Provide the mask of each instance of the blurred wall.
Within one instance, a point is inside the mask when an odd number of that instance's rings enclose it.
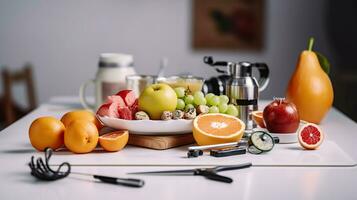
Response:
[[[169,57],[169,68],[166,74],[172,74],[190,72],[196,75],[207,77],[213,76],[217,73],[203,64],[201,59],[205,55],[212,55],[219,59],[238,61],[243,60],[265,62],[269,64],[271,71],[271,80],[270,85],[266,91],[262,93],[262,98],[271,98],[275,96],[283,96],[287,83],[294,68],[300,51],[306,48],[308,36],[316,37],[315,47],[328,56],[333,63],[334,52],[330,48],[329,41],[325,33],[325,13],[326,1],[320,0],[274,0],[266,1],[265,14],[265,48],[259,52],[235,51],[196,51],[191,49],[191,0],[157,0],[153,1],[141,0],[60,0],[33,0],[29,1],[15,0],[0,0],[0,65],[6,65],[16,68],[28,61],[35,65],[35,79],[40,102],[48,100],[51,96],[62,95],[77,95],[79,85],[87,79],[94,77],[97,67],[98,55],[103,52],[123,52],[133,54],[135,58],[136,70],[142,74],[155,74],[158,70],[160,57],[165,56]]]

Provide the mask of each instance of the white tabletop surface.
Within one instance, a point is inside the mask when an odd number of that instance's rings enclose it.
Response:
[[[164,199],[168,200],[175,199],[273,199],[357,199],[357,167],[254,167],[247,169],[224,172],[220,172],[235,179],[232,184],[228,184],[205,180],[203,177],[187,176],[139,176],[147,182],[143,188],[131,188],[94,182],[88,179],[73,175],[61,180],[53,182],[46,182],[38,181],[30,175],[28,166],[26,165],[34,151],[28,141],[28,128],[31,122],[37,117],[47,115],[59,117],[64,111],[81,106],[72,98],[66,97],[52,98],[50,103],[42,105],[37,109],[1,132],[0,137],[0,199],[69,199]],[[356,145],[357,139],[357,124],[335,109],[331,110],[321,125],[329,140],[333,140],[356,161],[357,157]],[[128,177],[127,172],[148,170],[175,169],[180,167],[105,167],[74,167],[72,171],[94,173],[117,176]]]

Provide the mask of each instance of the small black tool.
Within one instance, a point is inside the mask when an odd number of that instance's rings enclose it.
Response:
[[[36,162],[35,164],[34,157],[33,155],[31,158],[31,162],[28,164],[31,170],[31,175],[39,179],[47,181],[53,181],[61,179],[68,176],[71,173],[71,174],[75,174],[89,176],[106,183],[115,184],[133,187],[141,187],[144,185],[144,181],[140,179],[125,178],[121,178],[106,176],[91,174],[76,172],[71,172],[71,166],[68,162],[65,162],[60,165],[59,166],[57,170],[53,170],[49,165],[49,159],[51,158],[53,151],[51,148],[46,148],[45,151],[45,162],[43,162],[42,158],[37,158]],[[68,167],[66,171],[61,171],[61,168],[64,166]]]
[[[188,147],[188,151],[187,156],[188,158],[197,157],[203,155],[203,150],[217,149],[220,148],[229,148],[246,147],[248,146],[248,141],[244,139],[240,140],[242,141],[236,142],[225,143],[209,145],[198,146],[194,146]]]
[[[246,153],[246,148],[238,147],[234,147],[232,148],[218,149],[214,149],[210,150],[210,155],[216,157],[223,157],[235,155],[241,155]]]
[[[189,150],[187,154],[188,159],[189,158],[193,157],[197,157],[203,155],[203,151],[201,150]]]
[[[159,175],[198,175],[203,176],[208,179],[221,182],[228,183],[232,183],[233,181],[231,178],[217,174],[217,172],[232,170],[241,169],[247,168],[252,166],[252,164],[250,163],[243,163],[245,164],[236,165],[218,166],[211,168],[200,168],[184,170],[179,170],[159,171],[155,171],[139,172],[127,173],[130,174],[138,174]]]
[[[279,137],[274,136],[273,138],[274,140],[275,145],[276,144],[280,142],[280,141]]]

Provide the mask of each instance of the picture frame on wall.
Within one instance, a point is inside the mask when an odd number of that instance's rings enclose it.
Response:
[[[193,0],[192,18],[193,17],[192,45],[194,49],[211,49],[234,50],[262,50],[264,43],[264,39],[263,35],[264,31],[264,0]]]

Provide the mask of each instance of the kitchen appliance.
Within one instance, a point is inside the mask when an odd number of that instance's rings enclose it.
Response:
[[[107,97],[116,93],[121,90],[126,89],[126,76],[132,75],[136,74],[133,65],[133,55],[114,53],[104,53],[100,55],[99,62],[99,68],[94,79],[89,80],[82,84],[79,91],[79,95],[82,105],[87,109],[95,110],[105,101]],[[86,87],[91,84],[95,84],[95,100],[94,104],[90,104],[85,97],[85,93]]]
[[[269,80],[269,69],[266,63],[261,63],[240,62],[220,61],[214,61],[211,56],[204,56],[204,63],[216,68],[216,71],[225,74],[220,76],[212,78],[205,82],[203,89],[204,92],[207,93],[211,92],[217,95],[224,94],[228,96],[231,103],[236,105],[238,109],[238,116],[246,125],[246,130],[250,130],[256,127],[256,125],[252,119],[251,112],[258,109],[258,103],[259,93],[263,91],[267,87]],[[252,68],[257,68],[261,77],[257,81],[255,77],[252,76]]]

